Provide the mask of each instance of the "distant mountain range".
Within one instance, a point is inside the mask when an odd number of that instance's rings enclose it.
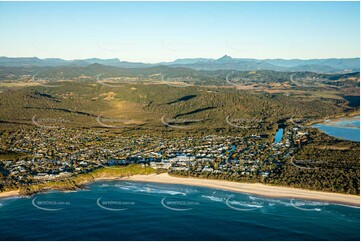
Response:
[[[99,64],[109,66],[124,68],[142,68],[158,66],[181,67],[189,68],[199,70],[234,70],[245,71],[262,70],[285,71],[291,72],[295,71],[305,71],[321,73],[335,73],[360,72],[360,58],[344,58],[338,59],[334,58],[324,59],[312,59],[308,60],[294,59],[289,60],[283,59],[263,59],[233,58],[226,55],[218,59],[192,58],[178,59],[172,62],[164,62],[152,64],[137,62],[133,62],[121,61],[117,58],[111,59],[102,59],[94,58],[88,59],[66,60],[55,58],[50,58],[42,59],[35,57],[14,58],[6,57],[0,57],[0,66],[9,67],[39,67],[78,66],[88,66],[94,64]]]

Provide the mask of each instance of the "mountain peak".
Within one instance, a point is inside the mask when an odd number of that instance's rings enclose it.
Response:
[[[217,61],[222,62],[228,62],[233,60],[234,59],[230,56],[226,55],[222,56],[221,58],[217,59]]]

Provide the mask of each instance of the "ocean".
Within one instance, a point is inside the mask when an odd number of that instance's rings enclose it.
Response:
[[[74,192],[60,192],[56,191],[35,195],[29,198],[5,198],[0,200],[0,240],[360,240],[360,211],[358,207],[339,205],[323,202],[307,201],[295,199],[285,199],[269,198],[201,187],[151,183],[120,181],[101,181],[89,184],[88,189]]]

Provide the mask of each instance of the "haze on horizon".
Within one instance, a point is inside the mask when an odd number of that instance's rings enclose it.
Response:
[[[99,58],[118,58],[125,61],[152,63],[170,61],[181,58],[218,58],[226,54],[235,58],[277,59],[275,58],[297,59],[346,58],[359,57],[360,49],[360,2],[0,2],[0,56],[74,59]]]

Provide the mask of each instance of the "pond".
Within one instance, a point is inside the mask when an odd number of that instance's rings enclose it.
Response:
[[[274,140],[274,143],[278,143],[281,142],[283,136],[284,130],[283,128],[279,128],[276,132]]]

